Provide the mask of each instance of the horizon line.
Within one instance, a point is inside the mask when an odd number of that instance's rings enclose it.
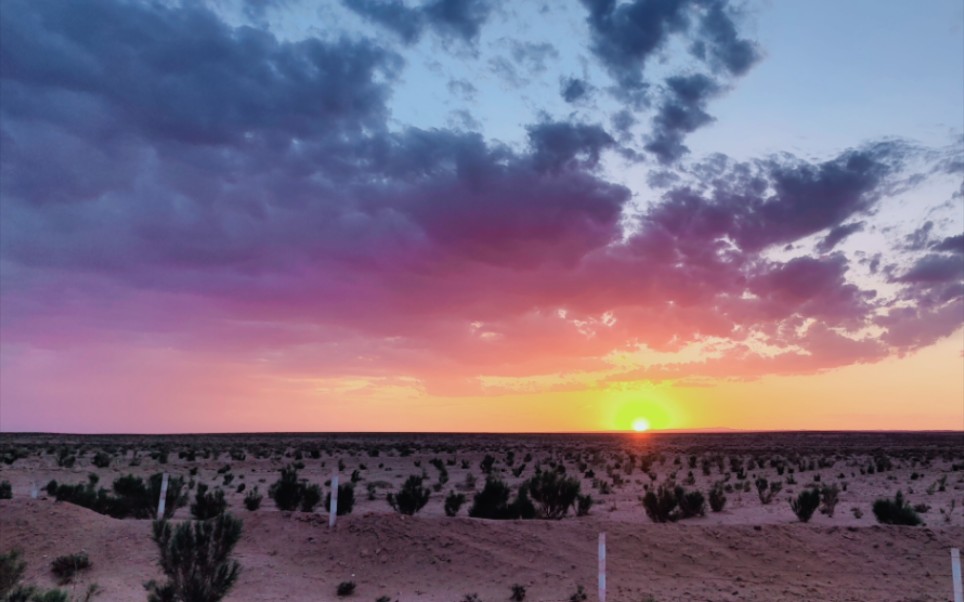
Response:
[[[964,426],[960,429],[742,429],[726,427],[707,427],[688,429],[649,429],[645,431],[623,430],[549,431],[385,431],[378,430],[364,431],[212,431],[154,432],[66,432],[44,431],[8,431],[0,430],[0,436],[15,435],[79,436],[177,436],[226,435],[533,435],[537,436],[550,435],[632,435],[639,436],[665,434],[725,434],[832,433],[959,433],[964,435]]]

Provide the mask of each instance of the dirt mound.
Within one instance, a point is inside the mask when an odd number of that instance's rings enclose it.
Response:
[[[374,600],[383,594],[402,601],[455,602],[468,593],[478,593],[481,600],[507,600],[512,583],[526,586],[529,600],[566,600],[582,584],[593,599],[596,585],[596,544],[599,531],[608,532],[610,601],[639,601],[650,595],[659,600],[946,600],[950,596],[949,547],[963,543],[959,528],[829,527],[802,524],[751,526],[672,524],[634,524],[597,517],[559,521],[493,521],[371,513],[341,517],[335,530],[328,530],[326,515],[238,510],[245,530],[236,552],[244,570],[229,600],[333,600],[336,584],[350,579],[359,584],[353,599]],[[115,520],[72,505],[44,500],[17,499],[0,502],[0,549],[21,548],[28,563],[27,582],[52,586],[48,563],[56,556],[86,550],[94,566],[74,587],[79,593],[92,581],[104,588],[100,601],[145,600],[142,582],[159,577],[154,546],[150,539],[150,521]]]

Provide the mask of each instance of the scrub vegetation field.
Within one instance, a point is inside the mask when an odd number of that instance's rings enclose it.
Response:
[[[210,600],[330,600],[407,601],[596,600],[598,535],[607,533],[609,600],[630,602],[684,600],[950,600],[950,548],[964,546],[964,436],[960,433],[757,433],[678,434],[658,433],[562,435],[367,434],[251,434],[155,436],[0,435],[0,590],[27,592],[42,600],[179,600],[194,584],[183,583],[177,563],[194,562],[212,574],[196,576]],[[168,475],[164,521],[155,521],[163,473]],[[338,501],[337,525],[329,530],[328,503],[333,492]],[[336,472],[341,484],[336,494],[330,484]]]

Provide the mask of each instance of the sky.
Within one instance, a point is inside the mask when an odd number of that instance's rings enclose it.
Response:
[[[898,1],[551,0],[221,0],[173,2],[5,0],[0,15],[0,431],[111,433],[326,431],[554,432],[633,429],[874,430],[964,429],[964,8],[958,0]]]

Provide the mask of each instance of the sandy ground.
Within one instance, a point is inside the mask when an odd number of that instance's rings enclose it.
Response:
[[[459,602],[469,592],[485,601],[508,600],[511,584],[525,585],[528,600],[568,600],[580,584],[596,600],[597,534],[607,532],[609,564],[609,601],[680,600],[951,600],[950,547],[964,547],[964,433],[906,435],[853,434],[576,436],[313,436],[85,437],[2,435],[3,449],[29,450],[28,456],[0,468],[0,478],[13,484],[14,499],[0,501],[0,551],[21,548],[28,563],[26,582],[53,586],[48,564],[56,556],[86,550],[94,566],[71,587],[78,594],[94,581],[104,590],[97,600],[144,600],[143,582],[160,576],[148,520],[116,520],[70,504],[30,498],[31,483],[84,481],[89,472],[98,473],[104,486],[121,474],[147,475],[161,470],[187,477],[195,466],[199,482],[224,483],[218,469],[231,464],[230,510],[245,522],[236,553],[243,572],[228,600],[335,600],[336,584],[351,579],[359,585],[352,598]],[[583,488],[598,501],[589,516],[552,521],[492,521],[466,518],[467,505],[455,519],[444,516],[441,499],[472,473],[479,489],[484,480],[479,464],[486,453],[496,458],[494,472],[514,485],[530,476],[536,463],[562,462],[570,475],[592,469],[594,478],[583,478]],[[761,504],[755,490],[729,493],[725,511],[673,524],[651,524],[638,500],[646,485],[676,475],[677,483],[688,479],[690,456],[695,456],[692,488],[705,490],[714,482],[739,483],[730,458],[755,465],[744,476],[750,483],[758,476],[787,482],[789,469],[779,476],[770,461],[779,457],[795,468],[793,478],[768,506]],[[243,509],[237,483],[266,490],[284,464],[303,461],[302,476],[321,485],[340,460],[342,480],[358,469],[355,510],[329,531],[326,512],[282,513],[267,499],[256,513]],[[426,485],[438,481],[432,458],[446,461],[449,480],[415,518],[394,514],[383,497],[411,474],[427,473]],[[822,483],[848,483],[833,517],[816,514],[809,524],[798,523],[786,500],[817,475]],[[928,504],[923,527],[876,526],[870,507],[876,497],[891,496],[900,488],[911,502]],[[63,446],[85,451],[71,468],[57,467],[56,452]],[[94,450],[111,449],[116,455],[110,467],[98,469],[90,465]],[[875,458],[890,458],[892,469],[861,475]],[[177,451],[192,448],[211,450],[209,458],[181,459]],[[165,465],[150,457],[149,452],[165,446],[170,452]],[[377,483],[374,500],[367,500],[368,482]],[[607,481],[612,492],[600,494],[598,481]],[[702,459],[713,459],[708,476],[702,470]],[[180,509],[175,519],[189,519],[188,508]],[[531,454],[518,478],[511,474]],[[649,475],[639,465],[647,457]],[[637,459],[627,471],[630,453]],[[944,476],[944,492],[935,485]]]

